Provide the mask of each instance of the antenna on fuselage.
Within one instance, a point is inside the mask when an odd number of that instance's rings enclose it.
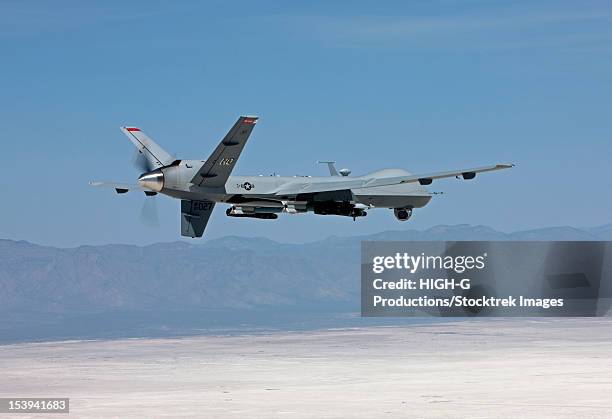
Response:
[[[340,176],[339,172],[336,170],[335,165],[336,162],[334,161],[319,161],[316,163],[323,164],[327,164],[330,174],[330,176]]]

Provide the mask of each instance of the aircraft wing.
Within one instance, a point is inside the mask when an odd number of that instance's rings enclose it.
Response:
[[[381,178],[374,177],[348,178],[344,180],[325,182],[307,182],[309,181],[290,183],[282,186],[274,192],[276,196],[295,195],[305,193],[313,193],[351,189],[358,189],[383,186],[395,185],[405,183],[414,183],[418,182],[422,185],[428,185],[432,183],[434,179],[438,179],[452,177],[461,177],[466,180],[473,179],[477,173],[506,169],[515,166],[512,164],[499,164],[488,166],[459,170],[433,173]]]
[[[115,189],[117,193],[125,193],[131,190],[148,191],[138,185],[134,184],[112,182],[90,181],[89,184],[95,187],[104,187],[111,188]]]
[[[241,116],[210,156],[198,171],[191,181],[195,185],[206,187],[217,187],[225,185],[259,117],[249,116]]]

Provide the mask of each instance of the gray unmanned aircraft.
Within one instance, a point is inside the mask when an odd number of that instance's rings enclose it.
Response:
[[[136,127],[121,127],[122,131],[136,147],[146,172],[140,175],[136,184],[101,182],[90,182],[91,185],[112,187],[120,194],[133,190],[143,191],[148,197],[159,193],[181,200],[181,235],[191,237],[201,237],[216,203],[230,204],[225,215],[232,217],[246,217],[264,219],[277,219],[279,213],[297,214],[311,211],[321,215],[337,215],[355,218],[366,216],[369,209],[379,207],[393,209],[395,217],[402,222],[411,218],[413,209],[424,207],[433,195],[423,186],[431,184],[434,179],[454,177],[472,180],[478,173],[510,168],[513,164],[502,164],[459,170],[413,175],[402,169],[386,169],[362,176],[352,177],[347,169],[336,171],[333,162],[327,162],[331,177],[293,176],[230,176],[233,169],[258,119],[254,116],[241,116],[207,160],[177,160]]]

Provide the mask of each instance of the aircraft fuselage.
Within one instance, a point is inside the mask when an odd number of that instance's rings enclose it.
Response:
[[[249,206],[249,201],[253,201],[252,205],[264,207],[270,200],[287,203],[301,200],[298,198],[276,194],[280,188],[289,184],[295,185],[312,183],[341,182],[348,180],[353,180],[360,177],[346,177],[280,176],[230,176],[223,187],[202,187],[189,183],[203,163],[201,160],[183,160],[177,165],[161,169],[163,173],[163,188],[158,192],[179,199],[200,200],[224,203],[231,203],[245,206]],[[413,183],[356,189],[349,189],[352,193],[351,202],[372,207],[395,208],[419,208],[424,206],[431,200],[431,195],[424,186]],[[407,171],[400,169],[386,169],[365,176],[380,178],[404,175],[410,175]],[[308,194],[306,185],[303,196]]]

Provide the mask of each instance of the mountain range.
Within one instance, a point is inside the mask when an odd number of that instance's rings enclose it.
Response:
[[[316,242],[301,244],[285,244],[262,238],[229,237],[193,243],[181,241],[144,246],[124,245],[81,246],[74,248],[58,248],[33,244],[25,241],[0,240],[0,342],[57,338],[162,335],[233,329],[279,328],[339,324],[337,320],[360,322],[355,314],[359,309],[360,242],[367,240],[612,240],[612,225],[589,228],[555,227],[507,233],[483,226],[460,225],[450,226],[441,225],[425,230],[386,231],[372,235],[353,237],[332,237]]]

